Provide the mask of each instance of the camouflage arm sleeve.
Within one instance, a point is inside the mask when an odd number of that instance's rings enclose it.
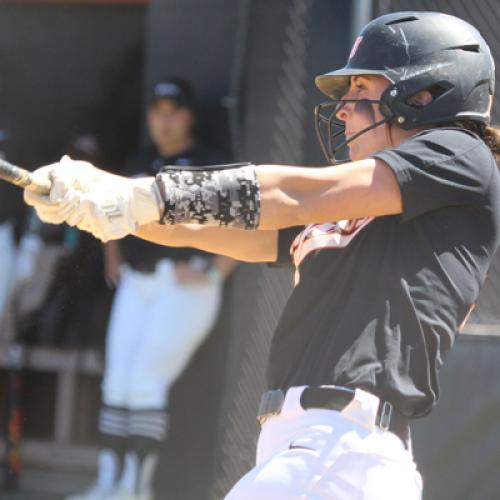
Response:
[[[260,208],[260,193],[258,181],[254,165],[245,164],[221,165],[210,167],[184,168],[165,166],[156,177],[156,181],[164,206],[160,224],[196,223],[208,225],[227,226],[243,229],[257,229],[259,224]]]

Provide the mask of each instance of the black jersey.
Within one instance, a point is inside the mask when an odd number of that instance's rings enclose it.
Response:
[[[388,164],[395,174],[400,187],[403,205],[403,214],[308,226],[293,239],[294,229],[280,231],[280,257],[290,248],[296,267],[297,284],[284,311],[272,343],[268,376],[271,387],[285,389],[291,386],[331,384],[363,388],[393,403],[407,416],[421,416],[429,411],[439,396],[438,371],[460,328],[474,304],[499,241],[500,231],[500,181],[496,163],[489,149],[476,135],[459,129],[433,129],[415,135],[397,147],[384,150],[373,155]]]
[[[199,166],[224,163],[227,159],[220,153],[198,145],[180,154],[169,157],[161,156],[156,149],[152,147],[142,150],[128,161],[121,173],[128,177],[134,177],[155,176],[164,165],[192,166]],[[192,248],[179,248],[159,245],[129,235],[121,241],[121,247],[124,260],[132,267],[139,269],[148,269],[160,259],[168,258],[176,261],[186,261],[195,256],[200,256],[207,259],[212,257],[208,253]]]

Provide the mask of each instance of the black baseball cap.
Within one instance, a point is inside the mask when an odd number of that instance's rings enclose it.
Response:
[[[178,106],[187,108],[196,114],[197,108],[197,99],[194,90],[186,81],[178,78],[161,79],[155,83],[152,89],[149,104],[151,105],[161,99],[168,99],[174,102]]]

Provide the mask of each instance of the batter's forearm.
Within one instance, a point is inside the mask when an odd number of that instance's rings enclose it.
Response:
[[[172,225],[196,223],[205,226],[252,230],[276,230],[289,227],[362,217],[399,213],[400,207],[399,189],[392,172],[389,168],[371,159],[335,167],[311,168],[281,165],[247,165],[235,167],[215,166],[213,170],[184,171],[167,167],[156,179],[162,207],[161,223]]]
[[[212,253],[229,257],[238,260],[248,262],[275,262],[277,255],[278,231],[248,231],[231,228],[207,226],[191,224],[167,225],[162,225],[158,223],[152,223],[141,227],[136,231],[135,236],[161,245],[176,247],[192,247]]]
[[[322,169],[272,165],[245,165],[225,165],[186,170],[166,166],[156,178],[156,185],[161,207],[160,223],[170,225],[197,223],[201,225],[250,230],[261,229],[274,230],[302,224],[302,217],[306,212],[302,206],[307,196],[314,195],[314,189],[324,184]]]

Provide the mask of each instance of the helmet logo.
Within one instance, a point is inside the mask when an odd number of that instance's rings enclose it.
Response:
[[[349,60],[353,58],[357,51],[359,46],[361,43],[363,39],[363,36],[358,36],[355,41],[352,48],[348,60],[349,58]]]

